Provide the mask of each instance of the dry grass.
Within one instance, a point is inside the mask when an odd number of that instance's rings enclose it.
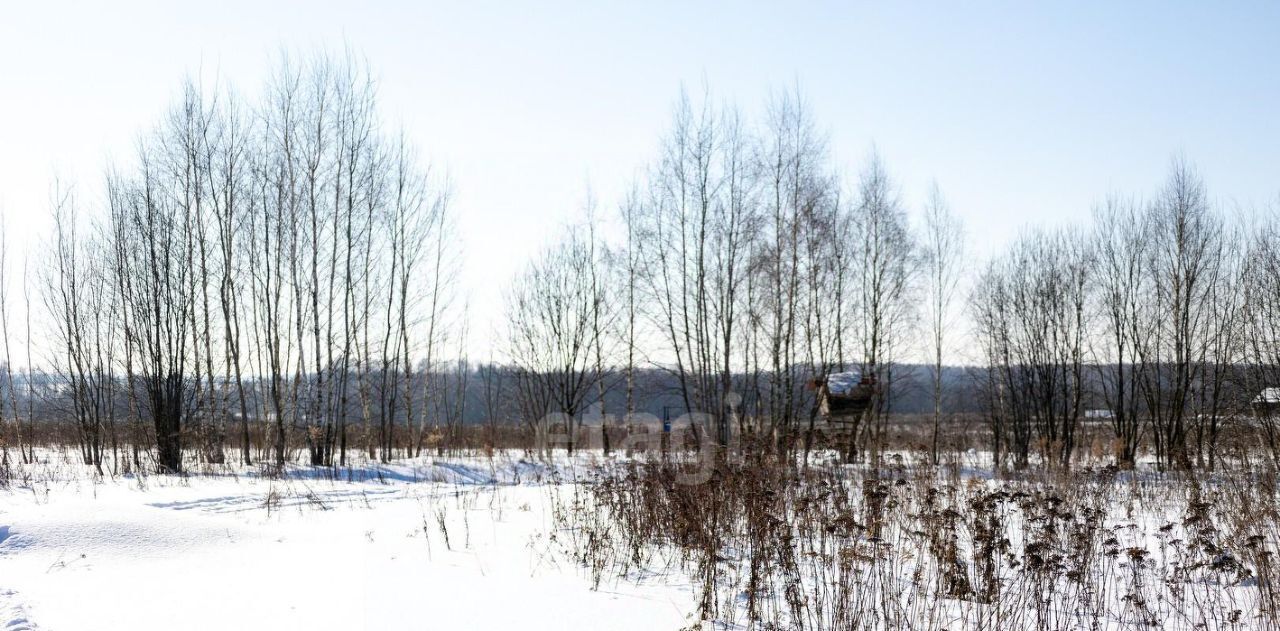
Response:
[[[1275,470],[1240,467],[1206,476],[1094,468],[1020,473],[995,479],[982,470],[921,466],[798,466],[749,453],[722,460],[709,484],[680,484],[681,464],[656,458],[633,461],[562,497],[556,514],[564,542],[598,585],[605,580],[644,580],[655,572],[686,576],[695,590],[702,618],[757,629],[1111,629],[1128,628],[1243,629],[1280,628],[1275,588],[1280,578],[1273,559],[1279,541]]]
[[[925,424],[900,421],[889,429],[890,455],[883,467],[838,463],[821,440],[811,457],[778,458],[776,448],[747,445],[715,460],[709,481],[690,485],[686,476],[696,456],[677,446],[665,458],[651,445],[602,468],[576,471],[579,484],[549,485],[554,502],[554,540],[585,568],[597,586],[610,581],[676,580],[690,584],[700,616],[725,627],[757,629],[1280,629],[1280,568],[1276,562],[1280,533],[1277,469],[1248,431],[1225,435],[1215,471],[1160,472],[1146,466],[1125,472],[1106,465],[1113,459],[1105,427],[1086,430],[1073,469],[1034,465],[1023,472],[993,469],[978,423],[946,437],[942,466],[927,465]],[[537,457],[536,440],[526,429],[510,425],[461,428],[430,444],[428,452],[480,456],[504,449]],[[0,467],[0,483],[37,490],[78,471],[79,448],[68,435],[49,425],[38,444],[51,465],[37,469],[50,479],[30,479],[30,468]],[[425,512],[422,527],[436,533],[444,549],[462,545],[469,533],[447,525],[443,513]],[[217,472],[217,467],[193,458],[188,473]],[[304,461],[305,444],[290,444],[291,461]],[[120,473],[128,473],[131,448],[121,447]],[[145,448],[142,467],[134,473],[138,485],[147,485]],[[255,430],[255,454],[269,447]],[[334,479],[344,479],[341,468],[332,468]]]

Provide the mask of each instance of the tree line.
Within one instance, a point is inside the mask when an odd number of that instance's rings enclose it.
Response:
[[[592,202],[582,223],[572,225],[519,275],[508,298],[506,349],[517,372],[521,413],[525,419],[555,419],[567,425],[572,450],[575,420],[587,405],[619,419],[636,413],[635,378],[641,367],[656,366],[670,374],[681,408],[706,420],[689,424],[696,442],[725,443],[731,433],[761,441],[780,454],[812,449],[819,411],[807,383],[830,372],[856,370],[880,385],[868,419],[848,430],[875,458],[886,428],[886,407],[901,376],[893,371],[920,340],[914,337],[922,315],[929,315],[930,342],[938,347],[931,370],[940,376],[957,294],[957,264],[963,248],[959,222],[936,191],[924,226],[913,228],[905,203],[881,159],[873,153],[851,183],[834,167],[828,142],[801,96],[786,92],[769,101],[761,121],[748,121],[737,108],[681,95],[657,155],[617,207],[614,239],[602,239],[601,221]],[[605,410],[611,388],[625,391],[623,409]]]
[[[159,472],[181,472],[186,451],[209,463],[224,463],[233,448],[244,465],[260,459],[279,467],[291,457],[285,446],[300,438],[312,465],[343,464],[353,448],[386,460],[398,449],[416,452],[448,413],[448,370],[425,370],[458,355],[460,333],[451,281],[458,263],[447,182],[427,165],[401,133],[390,130],[378,114],[375,85],[367,68],[351,58],[320,55],[301,61],[282,58],[256,98],[248,99],[228,87],[205,89],[190,81],[156,126],[139,139],[134,158],[109,165],[103,199],[86,205],[70,188],[58,188],[53,203],[53,233],[38,274],[38,296],[49,317],[48,357],[66,415],[75,421],[85,462],[101,468],[107,449],[139,468],[152,459]],[[265,431],[258,454],[251,449],[251,427]]]
[[[937,185],[913,209],[874,150],[854,173],[840,170],[807,102],[796,92],[777,93],[753,119],[733,105],[681,93],[655,155],[625,195],[601,213],[595,200],[509,282],[495,363],[467,361],[454,277],[459,263],[447,182],[380,118],[369,70],[351,59],[321,56],[298,62],[283,58],[254,99],[190,83],[129,160],[110,165],[103,198],[85,205],[70,188],[57,188],[52,205],[53,231],[34,277],[36,301],[48,316],[47,363],[61,386],[50,396],[74,422],[84,461],[101,468],[106,451],[140,468],[149,458],[160,471],[181,471],[185,452],[218,464],[234,449],[241,463],[285,464],[300,441],[311,465],[344,465],[352,449],[383,460],[441,443],[479,406],[490,422],[519,420],[538,433],[559,425],[574,450],[585,415],[596,415],[605,451],[611,449],[610,423],[650,409],[655,398],[696,420],[687,426],[696,444],[724,444],[737,435],[781,456],[810,455],[822,428],[813,380],[852,369],[877,386],[869,413],[847,427],[849,456],[880,460],[897,391],[923,386],[930,394],[930,459],[938,462],[943,420],[959,407],[945,397],[949,357],[973,361],[965,388],[980,405],[997,462],[1021,467],[1037,462],[1071,465],[1082,420],[1093,409],[1112,427],[1116,463],[1132,467],[1147,444],[1162,467],[1215,466],[1222,428],[1247,412],[1253,395],[1280,382],[1280,255],[1275,218],[1250,221],[1214,202],[1193,166],[1176,160],[1165,185],[1148,200],[1112,195],[1096,205],[1088,225],[1030,230],[971,272],[962,223]],[[7,394],[0,421],[24,461],[33,457],[31,395],[24,411],[10,370],[8,288],[0,292]],[[1264,415],[1258,421],[1265,448],[1280,461],[1280,430]],[[903,368],[924,358],[924,378]]]
[[[1280,339],[1276,335],[1276,290],[1280,288],[1275,214],[1252,217],[1214,202],[1197,170],[1184,160],[1174,160],[1165,184],[1146,200],[1114,194],[1094,206],[1089,225],[1028,232],[980,272],[970,301],[986,369],[980,383],[993,428],[995,450],[1024,467],[1032,456],[1069,465],[1075,446],[1075,432],[1087,407],[1100,409],[1114,431],[1114,457],[1121,466],[1134,466],[1142,445],[1148,444],[1163,468],[1214,467],[1221,454],[1219,442],[1224,426],[1257,425],[1264,449],[1273,460],[1279,456],[1273,402],[1262,397],[1264,389],[1277,386]]]
[[[1278,219],[1232,211],[1213,201],[1193,165],[1174,159],[1165,185],[1148,200],[1114,194],[1095,205],[1089,223],[1057,229],[1031,228],[981,265],[969,265],[964,227],[935,183],[917,212],[911,214],[884,162],[873,152],[855,175],[835,170],[829,148],[801,96],[787,92],[768,101],[760,121],[747,121],[737,108],[681,96],[655,158],[617,208],[618,239],[602,240],[594,206],[516,280],[507,318],[524,419],[556,418],[570,427],[585,406],[610,406],[604,391],[617,388],[628,393],[615,418],[636,413],[633,375],[638,366],[656,366],[670,374],[683,409],[701,413],[706,421],[689,427],[697,439],[725,442],[728,432],[771,444],[780,455],[810,454],[820,410],[805,385],[834,371],[856,370],[878,386],[870,412],[851,428],[851,450],[878,462],[885,438],[888,406],[908,376],[899,372],[906,358],[927,359],[926,380],[933,402],[929,458],[937,462],[943,421],[958,406],[944,397],[945,359],[973,363],[966,388],[983,411],[996,463],[1071,465],[1086,414],[1111,427],[1114,462],[1132,468],[1147,446],[1161,468],[1215,467],[1224,426],[1256,431],[1273,459],[1280,461],[1280,432],[1270,407],[1280,408],[1280,389],[1268,400],[1257,400],[1263,389],[1280,385],[1280,256]]]

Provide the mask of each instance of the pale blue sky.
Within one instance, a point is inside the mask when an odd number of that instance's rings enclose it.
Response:
[[[705,81],[719,97],[756,111],[771,91],[799,84],[829,134],[838,163],[852,176],[874,142],[913,206],[934,178],[968,224],[974,250],[986,255],[1031,223],[1060,224],[1081,219],[1094,201],[1113,191],[1145,193],[1158,185],[1173,154],[1181,153],[1197,165],[1222,201],[1260,209],[1280,196],[1280,2],[1198,2],[855,2],[849,3],[575,2],[135,2],[0,2],[0,201],[15,248],[30,242],[43,226],[51,178],[56,172],[92,195],[108,156],[128,154],[139,131],[154,123],[187,73],[223,78],[251,92],[277,51],[350,48],[365,55],[379,77],[382,107],[453,180],[472,302],[474,348],[484,348],[500,308],[501,286],[529,253],[552,237],[556,226],[577,214],[589,181],[606,211],[653,152],[682,84],[698,92]]]

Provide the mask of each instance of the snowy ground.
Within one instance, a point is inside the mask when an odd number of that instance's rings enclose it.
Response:
[[[0,490],[0,631],[106,629],[685,629],[696,628],[698,584],[659,539],[652,556],[637,566],[616,522],[601,523],[554,518],[554,510],[574,506],[575,474],[599,473],[598,453],[579,453],[574,467],[560,454],[552,466],[509,453],[493,458],[426,458],[383,465],[363,464],[337,472],[294,466],[283,480],[233,466],[186,476],[99,476],[75,463],[74,453],[46,452],[38,465],[19,466],[8,488]],[[1267,493],[1231,493],[1247,476],[1227,485],[1202,475],[1194,495],[1185,483],[1151,474],[1124,474],[1093,488],[1082,473],[1073,487],[1054,491],[1055,478],[994,480],[976,453],[957,466],[955,481],[905,477],[889,487],[897,504],[870,554],[861,554],[872,540],[829,534],[820,501],[800,520],[798,501],[786,513],[823,554],[799,551],[801,587],[812,586],[817,598],[839,572],[856,572],[846,603],[903,603],[910,628],[989,628],[992,620],[1023,620],[1003,628],[1036,628],[1037,617],[1021,614],[1043,591],[1022,568],[1050,503],[1026,498],[1062,494],[1069,506],[1055,516],[1057,549],[1073,543],[1082,531],[1092,543],[1088,580],[1077,583],[1058,576],[1047,628],[1134,628],[1137,620],[1158,619],[1162,628],[1256,628],[1272,619],[1258,616],[1261,590],[1256,575],[1240,576],[1237,566],[1274,577],[1249,555],[1254,532],[1268,551],[1280,537],[1273,517],[1232,519],[1273,503]],[[1009,543],[1001,562],[1002,600],[995,605],[970,599],[936,598],[941,584],[925,534],[932,510],[921,503],[935,483],[955,486],[948,501],[964,510],[971,495],[999,490],[1007,494],[995,510]],[[743,624],[741,560],[732,545],[716,553],[722,568],[722,620]],[[591,573],[570,559],[567,548],[592,533],[604,539],[599,589],[593,589]],[[1192,520],[1188,505],[1192,498],[1213,507],[1203,521]],[[1200,549],[1199,534],[1216,545],[1211,553]],[[1244,561],[1217,568],[1219,558]],[[785,593],[766,584],[763,594]]]
[[[308,629],[678,629],[689,625],[693,602],[688,586],[670,576],[654,584],[619,582],[593,591],[583,572],[559,552],[551,525],[551,497],[568,486],[543,483],[549,471],[526,463],[477,460],[440,461],[426,460],[363,472],[364,481],[334,481],[296,476],[284,482],[251,474],[98,479],[67,465],[38,473],[0,493],[0,629]]]

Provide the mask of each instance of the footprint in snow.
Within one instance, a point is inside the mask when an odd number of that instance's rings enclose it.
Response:
[[[24,607],[18,600],[15,591],[0,588],[0,628],[4,631],[34,631],[38,628],[29,618]]]

